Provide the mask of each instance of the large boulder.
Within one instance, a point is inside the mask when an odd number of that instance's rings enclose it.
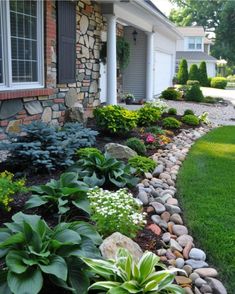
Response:
[[[124,248],[128,250],[132,255],[134,259],[136,262],[142,257],[143,253],[143,252],[139,245],[131,239],[125,236],[118,232],[117,232],[115,233],[114,233],[110,236],[106,238],[100,246],[100,250],[103,257],[107,259],[115,259],[117,252],[119,248]]]
[[[105,152],[112,156],[113,157],[117,159],[128,159],[132,157],[137,155],[137,153],[133,150],[127,146],[121,145],[122,144],[113,143],[109,143],[105,145]]]
[[[87,119],[87,117],[84,110],[83,105],[77,102],[78,103],[75,103],[74,107],[68,108],[65,112],[65,122],[75,122],[86,123]]]

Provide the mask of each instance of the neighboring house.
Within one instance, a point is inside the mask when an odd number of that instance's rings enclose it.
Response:
[[[212,41],[206,37],[205,32],[203,27],[199,26],[193,26],[191,27],[177,27],[178,31],[183,35],[184,39],[177,41],[176,64],[176,71],[178,68],[178,66],[181,59],[186,59],[188,63],[188,68],[193,64],[199,65],[202,60],[206,62],[208,77],[212,77],[216,76],[216,63],[217,59],[210,55],[210,46],[212,43]]]
[[[131,1],[121,0],[109,1],[73,0],[61,1],[47,0],[43,1],[39,0],[6,0],[0,2],[0,139],[4,139],[9,132],[19,132],[19,125],[27,124],[40,119],[45,122],[62,123],[67,109],[79,104],[89,111],[103,102],[110,104],[117,104],[117,94],[132,92],[137,98],[150,100],[155,95],[171,84],[174,73],[176,41],[182,37],[171,22],[149,1],[135,0]],[[122,74],[117,76],[116,41],[116,35],[124,36],[131,44],[131,56],[129,65]],[[100,50],[104,42],[107,42],[107,63],[103,64],[100,59]],[[137,32],[135,42],[132,34]]]

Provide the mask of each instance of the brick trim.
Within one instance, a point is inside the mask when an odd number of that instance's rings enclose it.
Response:
[[[21,98],[31,97],[44,96],[48,96],[54,94],[55,89],[51,89],[43,88],[45,89],[40,89],[24,90],[6,91],[0,92],[0,100],[7,100]]]

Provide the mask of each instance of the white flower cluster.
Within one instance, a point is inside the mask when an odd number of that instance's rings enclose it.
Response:
[[[168,104],[161,100],[161,99],[158,98],[150,102],[151,106],[158,108],[160,108],[158,109],[162,112],[161,113],[167,112],[167,111],[169,108]]]

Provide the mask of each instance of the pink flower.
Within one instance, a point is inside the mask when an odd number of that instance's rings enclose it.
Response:
[[[146,142],[149,143],[154,143],[156,140],[154,136],[150,134],[148,134],[146,138]]]

